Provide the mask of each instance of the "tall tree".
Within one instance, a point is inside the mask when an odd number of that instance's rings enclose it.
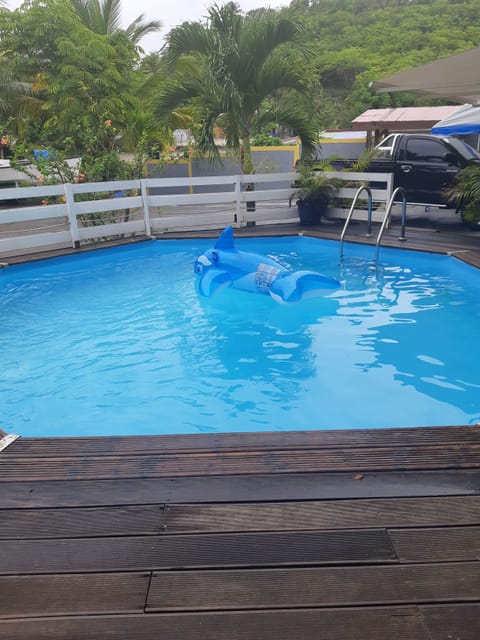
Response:
[[[22,100],[31,94],[31,84],[20,80],[15,74],[11,62],[5,52],[0,51],[0,115],[5,118],[19,110]],[[0,13],[8,14],[7,7],[7,0],[0,0]]]
[[[120,31],[108,36],[97,34],[82,25],[73,10],[70,3],[64,0],[30,0],[14,12],[0,12],[0,39],[5,58],[14,76],[31,83],[33,96],[40,106],[35,122],[36,142],[67,148],[76,153],[81,152],[85,141],[84,131],[104,125],[105,120],[111,121],[119,136],[135,103],[136,75],[135,67],[138,63],[138,52],[125,33]]]
[[[295,43],[299,47],[302,32],[298,23],[282,18],[273,10],[261,9],[244,15],[234,1],[221,6],[215,5],[209,8],[206,22],[187,22],[173,29],[166,38],[165,59],[176,73],[160,94],[155,109],[157,116],[164,117],[180,106],[190,104],[196,107],[200,124],[197,140],[200,150],[215,154],[214,129],[220,125],[225,133],[227,146],[241,151],[242,170],[246,173],[253,173],[250,145],[250,137],[261,128],[263,123],[273,122],[293,128],[302,140],[304,153],[310,153],[316,140],[316,134],[304,112],[285,90],[291,90],[305,94],[308,89],[296,65],[292,64],[287,45]]]

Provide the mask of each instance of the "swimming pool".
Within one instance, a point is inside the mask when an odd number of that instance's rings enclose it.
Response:
[[[236,239],[237,248],[269,255],[288,268],[316,270],[340,280],[342,287],[325,298],[312,299],[296,305],[280,305],[268,297],[227,289],[208,300],[197,295],[193,267],[194,259],[214,243],[210,240],[162,240],[0,269],[0,350],[2,361],[0,376],[0,428],[26,436],[109,435],[280,430],[470,424],[480,422],[480,341],[478,337],[480,314],[480,275],[477,270],[450,257],[382,248],[380,269],[371,270],[372,247],[346,244],[344,265],[339,267],[337,242],[303,237]]]

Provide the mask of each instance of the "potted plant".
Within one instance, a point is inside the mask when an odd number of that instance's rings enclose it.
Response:
[[[325,215],[336,194],[336,188],[333,182],[320,171],[316,171],[302,166],[299,170],[299,177],[294,184],[294,190],[289,199],[289,207],[295,198],[301,225],[311,225],[320,224],[322,215]]]

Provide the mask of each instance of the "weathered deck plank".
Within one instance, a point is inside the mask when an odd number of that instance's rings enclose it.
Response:
[[[110,536],[145,535],[157,535],[165,532],[165,510],[164,505],[137,505],[98,507],[27,509],[9,509],[3,511],[0,521],[0,539],[27,539]]]
[[[463,496],[461,497],[445,497],[348,500],[316,501],[297,503],[263,503],[224,505],[170,505],[166,507],[165,518],[165,531],[169,533],[219,531],[326,529],[425,526],[446,526],[475,524],[480,522],[480,496]]]
[[[387,531],[381,530],[302,532],[278,532],[259,534],[230,534],[126,537],[41,540],[4,540],[0,546],[0,574],[19,573],[49,573],[99,571],[116,571],[205,567],[261,566],[276,565],[304,565],[353,562],[362,563],[394,562],[395,556]]]
[[[476,469],[460,470],[378,472],[360,473],[306,473],[212,476],[200,476],[169,478],[143,478],[112,480],[88,480],[4,482],[0,481],[0,508],[67,507],[114,505],[172,503],[207,503],[211,502],[230,503],[255,501],[322,500],[356,498],[389,497],[444,496],[480,495],[480,471]]]
[[[427,560],[434,562],[441,562],[447,558],[451,561],[470,560],[480,560],[480,526],[468,526],[464,527],[441,527],[421,529],[410,529],[396,530],[389,533],[393,542],[398,558],[404,562],[414,562]]]
[[[93,507],[26,509],[4,509],[0,523],[0,539],[27,539],[112,536],[164,535],[180,533],[311,530],[356,528],[372,528],[460,526],[473,525],[480,522],[480,496],[445,497],[342,500],[291,502],[264,502],[224,504],[165,504]]]
[[[113,613],[142,613],[146,603],[146,612],[172,612],[270,609],[277,608],[329,608],[337,606],[357,606],[478,601],[480,597],[480,562],[466,564],[422,565],[398,566],[271,569],[249,570],[158,572],[154,574],[149,589],[150,573],[101,573],[0,577],[0,591],[8,595],[0,601],[0,618],[31,617],[48,617],[61,615]]]
[[[421,565],[368,567],[352,567],[246,570],[168,572],[154,573],[146,610],[159,612],[178,611],[246,609],[349,606],[388,604],[401,604],[480,600],[480,563],[472,562],[467,564]]]
[[[5,594],[0,600],[0,618],[23,616],[27,617],[42,616],[67,615],[87,613],[143,613],[151,573],[132,573],[75,574],[57,575],[0,576],[0,593]]]
[[[480,636],[480,603],[474,604],[467,604],[436,606],[424,606],[420,607],[421,613],[428,627],[431,640],[477,640]]]
[[[115,456],[170,453],[198,453],[204,451],[267,451],[302,449],[323,449],[345,447],[381,447],[386,445],[393,446],[424,446],[456,444],[480,444],[480,425],[432,428],[428,427],[420,427],[408,429],[369,429],[274,432],[258,432],[176,435],[67,438],[21,438],[14,442],[4,453],[9,456],[49,457]]]
[[[0,636],[14,640],[164,640],[331,640],[432,640],[418,608],[412,606],[406,607],[317,609],[261,611],[191,614],[160,614],[113,616],[65,617],[50,619],[15,620],[0,622]]]
[[[282,473],[295,472],[300,473],[313,472],[321,468],[324,472],[390,470],[472,468],[480,468],[480,444],[438,445],[426,447],[403,447],[351,448],[320,450],[294,450],[232,452],[183,454],[165,454],[134,456],[101,456],[38,458],[35,464],[28,457],[0,456],[0,474],[4,482],[77,479],[81,480],[118,478],[195,476],[241,474]]]

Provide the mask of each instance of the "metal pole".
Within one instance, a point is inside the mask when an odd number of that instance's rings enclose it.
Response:
[[[73,191],[73,185],[70,183],[64,183],[64,192],[70,229],[71,240],[73,248],[80,248],[80,240],[77,220],[76,216],[74,196]]]
[[[367,187],[368,197],[368,202],[367,223],[367,230],[366,237],[371,237],[372,235],[372,196],[371,192]]]
[[[141,193],[143,208],[144,219],[145,229],[145,233],[148,237],[152,235],[151,228],[151,219],[150,214],[149,203],[148,199],[149,197],[146,179],[141,179],[140,182]]]
[[[403,194],[402,201],[402,208],[401,229],[401,234],[399,238],[397,239],[400,241],[406,241],[405,231],[406,229],[406,199],[405,194]]]

